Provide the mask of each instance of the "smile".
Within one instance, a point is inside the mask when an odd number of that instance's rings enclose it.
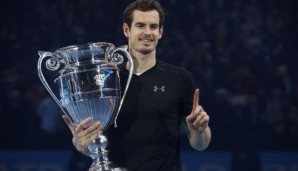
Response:
[[[145,42],[152,42],[154,40],[150,39],[139,39],[140,41]]]

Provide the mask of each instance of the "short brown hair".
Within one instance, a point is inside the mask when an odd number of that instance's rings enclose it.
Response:
[[[128,5],[123,14],[123,22],[126,23],[130,28],[133,18],[133,11],[138,10],[145,12],[147,11],[156,10],[159,14],[159,19],[160,19],[159,23],[159,27],[163,26],[164,25],[165,15],[164,11],[160,4],[157,0],[136,0]]]

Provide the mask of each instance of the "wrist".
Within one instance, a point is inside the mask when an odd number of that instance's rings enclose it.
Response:
[[[88,146],[83,146],[78,143],[77,144],[74,140],[73,143],[73,144],[77,151],[78,151],[84,155],[89,156],[91,153],[89,150]]]

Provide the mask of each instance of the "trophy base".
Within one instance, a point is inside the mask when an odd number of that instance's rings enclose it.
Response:
[[[100,133],[97,139],[93,141],[93,143],[88,146],[89,150],[93,152],[93,153],[90,154],[90,156],[93,160],[93,162],[88,171],[127,171],[127,169],[118,167],[112,162],[108,159],[108,151],[104,149],[107,145],[107,141],[108,143],[106,136]]]
[[[112,162],[105,161],[103,162],[98,160],[94,160],[91,166],[88,171],[128,171],[124,168],[119,167],[115,166]]]

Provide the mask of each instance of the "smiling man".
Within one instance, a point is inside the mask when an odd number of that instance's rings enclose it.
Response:
[[[195,88],[194,82],[191,74],[184,69],[168,64],[157,59],[156,54],[156,49],[158,42],[162,37],[164,29],[164,12],[158,1],[152,0],[137,0],[128,5],[124,12],[124,18],[123,31],[128,40],[128,50],[132,57],[134,62],[135,68],[133,76],[117,121],[118,127],[110,127],[105,134],[109,141],[110,159],[117,165],[125,168],[131,171],[182,171],[180,159],[179,132],[181,124],[185,125],[185,129],[189,136],[190,145],[195,149],[201,151],[207,148],[211,139],[211,132],[209,126],[209,116],[199,103],[199,90]],[[101,127],[101,123],[96,123],[90,126],[88,124],[92,118],[87,118],[74,128],[67,116],[63,116],[66,123],[72,131],[73,135],[73,143],[77,150],[87,155],[90,153],[87,147],[97,137]],[[128,72],[129,62],[125,67],[121,69],[120,75],[122,87],[125,87],[126,81],[128,77]]]

